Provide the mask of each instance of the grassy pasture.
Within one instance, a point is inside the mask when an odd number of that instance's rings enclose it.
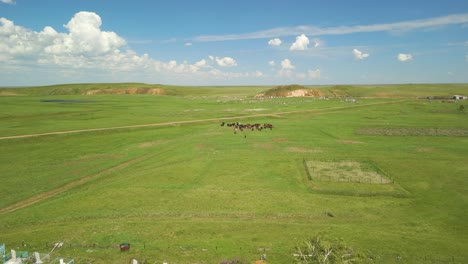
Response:
[[[341,99],[317,100],[310,98],[293,98],[253,99],[253,95],[264,88],[200,88],[200,95],[195,88],[172,87],[173,95],[82,95],[79,85],[65,86],[21,90],[25,96],[0,96],[0,137],[60,131],[118,127],[114,129],[20,138],[0,139],[0,194],[0,241],[9,248],[47,253],[57,241],[63,241],[65,246],[54,251],[53,256],[73,257],[76,263],[126,263],[133,257],[151,263],[218,263],[222,260],[238,257],[252,264],[262,254],[267,254],[267,263],[291,263],[293,247],[313,235],[322,232],[332,237],[344,239],[347,244],[369,254],[379,263],[413,263],[444,262],[466,263],[468,256],[464,247],[468,242],[468,229],[466,225],[468,198],[468,138],[465,134],[425,133],[429,131],[468,131],[468,114],[457,112],[457,105],[413,99],[426,96],[425,88],[433,94],[449,93],[441,86],[408,85],[401,98],[360,98],[356,104],[345,103]],[[303,161],[371,161],[385,176],[394,180],[394,184],[358,184],[309,180]],[[219,126],[220,122],[272,123],[274,130],[233,132],[232,128]],[[371,89],[367,87],[345,87],[348,93],[360,93],[364,97],[374,94],[392,92],[392,86]],[[130,251],[122,253],[115,246],[122,242],[132,243]],[[67,103],[41,101],[54,99],[92,101]],[[467,86],[459,85],[457,94],[468,93]],[[77,94],[61,94],[57,90],[69,88]],[[381,131],[404,131],[390,135]],[[154,124],[131,128],[125,126]],[[88,89],[102,86],[89,84]],[[398,92],[404,87],[396,86]]]

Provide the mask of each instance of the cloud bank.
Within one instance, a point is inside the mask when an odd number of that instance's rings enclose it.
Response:
[[[341,26],[324,28],[317,26],[306,25],[293,27],[281,27],[248,33],[242,34],[213,35],[197,36],[193,40],[202,42],[207,41],[225,41],[232,40],[255,39],[274,38],[280,36],[291,36],[305,34],[311,36],[338,35],[358,33],[383,32],[406,32],[410,31],[435,28],[448,25],[468,23],[468,13],[464,13],[431,18],[426,19],[412,20],[393,23],[363,25],[351,26]]]
[[[11,0],[0,0],[0,2],[8,4],[13,4],[11,5],[15,4],[15,1]]]
[[[82,11],[75,14],[64,27],[68,31],[62,34],[48,25],[38,32],[16,25],[11,21],[5,18],[0,18],[0,61],[3,65],[2,69],[29,69],[38,65],[44,67],[56,67],[68,72],[91,72],[95,74],[99,72],[110,74],[121,72],[151,76],[155,73],[165,77],[173,76],[192,78],[196,76],[202,79],[213,78],[217,79],[243,78],[250,76],[262,76],[263,74],[259,71],[241,73],[231,72],[224,72],[215,67],[226,68],[234,67],[238,65],[237,61],[231,57],[219,57],[209,56],[208,60],[202,59],[192,64],[185,61],[179,62],[172,60],[166,62],[153,59],[147,54],[140,55],[127,47],[127,41],[114,32],[101,30],[102,22],[101,17],[95,13]]]

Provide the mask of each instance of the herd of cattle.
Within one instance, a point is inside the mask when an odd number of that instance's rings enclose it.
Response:
[[[234,131],[234,134],[236,134],[238,130],[240,131],[244,131],[244,129],[253,131],[256,130],[261,131],[264,129],[268,129],[272,130],[273,126],[274,125],[266,123],[264,124],[255,123],[257,124],[252,124],[246,123],[248,124],[243,124],[239,122],[231,123],[227,123],[223,122],[222,121],[221,126],[233,127]]]

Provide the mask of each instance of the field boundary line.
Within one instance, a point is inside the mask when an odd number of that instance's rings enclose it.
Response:
[[[142,156],[137,157],[116,165],[94,174],[86,176],[77,180],[67,183],[64,185],[56,188],[36,195],[17,202],[13,204],[0,209],[0,215],[8,213],[24,208],[51,197],[65,192],[73,188],[81,185],[96,179],[105,174],[111,173],[115,171],[119,170],[134,164],[155,154],[154,153],[150,153]]]
[[[257,117],[268,116],[277,117],[282,115],[303,113],[310,112],[319,112],[316,114],[325,114],[337,112],[346,109],[357,107],[361,107],[377,105],[397,103],[404,101],[410,100],[412,99],[404,99],[402,100],[393,101],[387,102],[380,102],[364,104],[360,104],[320,109],[315,109],[303,110],[280,112],[260,114],[249,115],[241,116],[225,117],[204,119],[190,120],[169,122],[146,124],[137,125],[121,126],[102,128],[96,128],[62,131],[51,132],[32,134],[19,135],[11,136],[6,136],[0,137],[0,140],[13,139],[35,137],[53,135],[58,135],[78,133],[88,132],[103,131],[123,129],[141,128],[148,127],[165,126],[169,126],[187,124],[208,122],[224,120],[229,119],[237,119]]]

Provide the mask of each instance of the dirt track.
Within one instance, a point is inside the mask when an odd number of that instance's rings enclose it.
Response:
[[[0,209],[0,214],[4,214],[10,212],[23,208],[38,202],[53,196],[57,195],[66,191],[74,187],[78,186],[95,179],[103,175],[122,169],[131,165],[143,159],[152,155],[153,154],[147,154],[131,160],[130,160],[107,169],[96,174],[86,176],[82,178],[75,181],[70,182],[62,186],[48,191],[31,197],[24,200],[18,202],[14,204]]]

